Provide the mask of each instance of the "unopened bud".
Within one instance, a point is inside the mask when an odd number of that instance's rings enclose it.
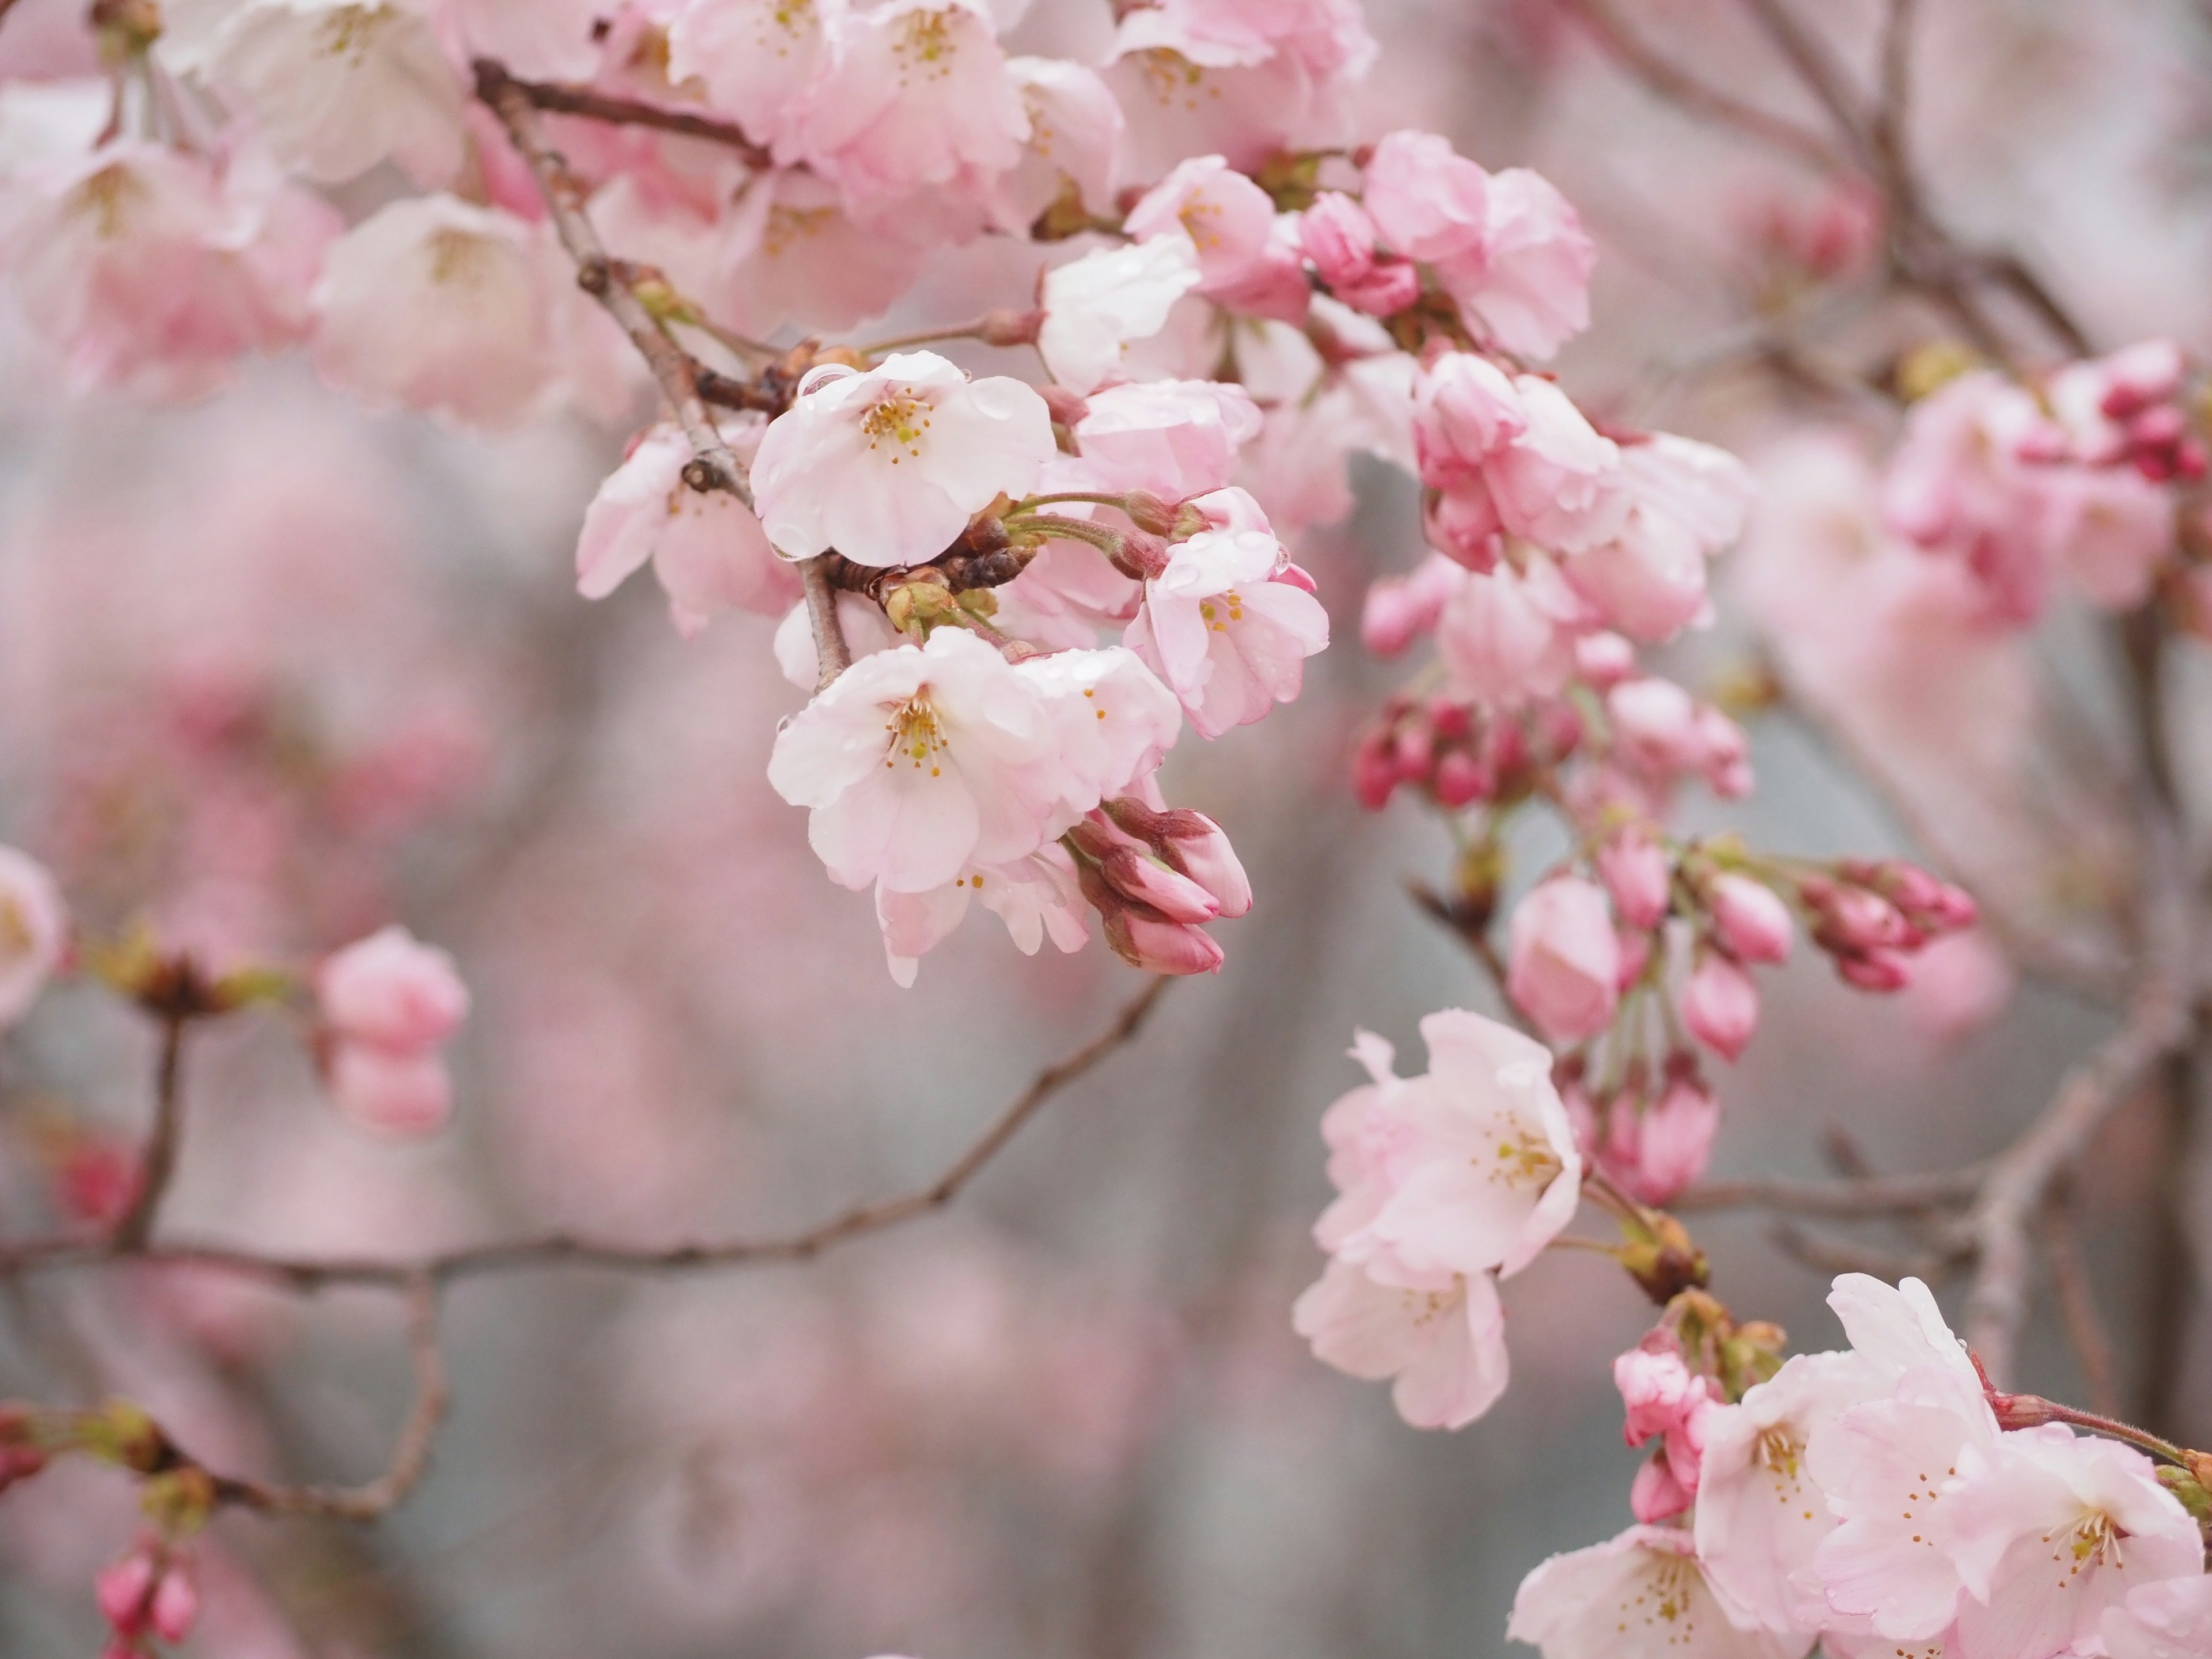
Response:
[[[1177,508],[1157,495],[1143,490],[1130,490],[1122,496],[1122,510],[1134,526],[1150,535],[1164,538],[1172,534],[1176,526],[1178,516]]]
[[[1131,964],[1154,973],[1179,975],[1218,972],[1226,958],[1220,946],[1199,926],[1148,918],[1127,908],[1103,914],[1103,931],[1110,948]]]
[[[149,1621],[155,1632],[167,1643],[180,1644],[186,1640],[197,1621],[200,1606],[198,1591],[183,1565],[173,1562],[155,1589],[149,1610]]]
[[[929,627],[948,621],[957,606],[949,588],[933,582],[908,580],[893,586],[885,593],[883,602],[885,616],[896,630],[908,634],[923,632]]]
[[[1211,895],[1222,918],[1233,919],[1248,914],[1252,906],[1253,896],[1249,880],[1226,835],[1215,822],[1199,812],[1179,811],[1163,815],[1161,822],[1165,832],[1156,843],[1164,859]]]
[[[103,1617],[117,1635],[128,1638],[140,1635],[147,1626],[149,1601],[155,1582],[156,1565],[143,1546],[124,1559],[101,1570],[94,1579],[95,1599]]]
[[[1046,315],[1042,309],[1022,311],[1001,308],[987,313],[977,327],[977,337],[985,343],[998,347],[1012,347],[1035,343],[1038,340]]]
[[[1385,728],[1376,728],[1364,735],[1353,754],[1352,779],[1355,796],[1369,811],[1379,811],[1387,805],[1400,780],[1393,752],[1391,733]]]

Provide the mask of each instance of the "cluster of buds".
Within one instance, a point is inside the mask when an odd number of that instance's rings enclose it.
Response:
[[[2154,338],[2104,357],[2070,364],[2052,376],[2045,395],[2054,417],[2039,424],[2021,439],[2017,451],[2023,460],[2099,466],[2131,465],[2152,483],[2202,480],[2208,471],[2205,447],[2191,433],[2190,419],[2180,401],[2187,368],[2181,352],[2172,341]]]
[[[112,1634],[102,1659],[144,1659],[150,1638],[173,1644],[186,1641],[198,1617],[199,1596],[187,1559],[159,1537],[149,1534],[128,1555],[102,1570],[94,1579],[95,1597]]]
[[[1617,1080],[1592,1079],[1584,1055],[1563,1056],[1555,1070],[1555,1079],[1584,1157],[1622,1189],[1643,1203],[1662,1206],[1670,1203],[1704,1174],[1720,1122],[1721,1105],[1704,1079],[1696,1054],[1685,1048],[1669,1050],[1656,1066],[1640,1054],[1627,1060]]]
[[[1972,896],[1910,864],[1895,860],[1875,863],[1844,860],[1832,866],[1832,874],[1805,877],[1796,881],[1797,899],[1810,918],[1813,939],[1833,957],[1838,975],[1858,989],[1877,992],[1895,991],[1908,984],[1911,974],[1904,961],[1934,939],[1972,927],[1978,913]]]
[[[1478,805],[1510,805],[1528,798],[1545,775],[1573,755],[1583,742],[1583,723],[1571,703],[1545,702],[1522,711],[1504,714],[1446,698],[1424,699],[1401,695],[1391,698],[1355,749],[1352,768],[1354,790],[1364,807],[1381,811],[1401,785],[1424,791],[1440,807],[1455,811]]]
[[[1671,680],[1653,677],[1623,678],[1603,688],[1609,759],[1658,799],[1678,781],[1691,777],[1701,779],[1717,797],[1740,799],[1749,793],[1753,784],[1747,738],[1738,723],[1717,708],[1701,702]]]
[[[1206,922],[1243,916],[1252,908],[1250,883],[1225,835],[1212,820],[1194,811],[1155,809],[1134,797],[1122,796],[1092,812],[1061,839],[1073,860],[1083,896],[1098,911],[1109,945],[1123,959],[1150,972],[1178,975],[1217,971],[1224,959],[1221,946],[1204,930]]]

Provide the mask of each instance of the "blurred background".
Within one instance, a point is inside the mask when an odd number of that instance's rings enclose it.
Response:
[[[213,1659],[1308,1659],[1498,1653],[1514,1586],[1544,1556],[1618,1531],[1634,1469],[1608,1368],[1653,1313],[1606,1263],[1556,1251],[1507,1287],[1514,1387],[1487,1419],[1449,1437],[1407,1429],[1387,1394],[1319,1367],[1289,1328],[1289,1304],[1320,1266],[1306,1232],[1327,1198],[1318,1117],[1358,1074],[1343,1053],[1358,1026],[1382,1032],[1417,1070],[1424,1012],[1495,1004],[1475,965],[1406,896],[1449,871],[1443,832],[1408,805],[1364,815],[1345,784],[1352,739],[1403,671],[1363,656],[1356,627],[1364,584],[1420,556],[1413,482],[1358,459],[1353,511],[1301,545],[1337,626],[1299,703],[1170,762],[1169,793],[1229,828],[1259,895],[1218,978],[1174,985],[1144,1036],[1060,1097],[951,1211],[805,1266],[651,1281],[556,1270],[471,1281],[449,1304],[457,1408],[425,1488],[374,1529],[226,1516],[203,1552],[209,1616],[187,1652]],[[428,1145],[371,1139],[323,1100],[298,1032],[263,1014],[207,1031],[191,1057],[191,1139],[166,1221],[181,1232],[286,1252],[422,1250],[563,1226],[647,1243],[787,1227],[933,1178],[1042,1065],[1102,1030],[1140,981],[1102,951],[1023,959],[978,921],[894,988],[866,900],[831,886],[763,771],[777,720],[797,707],[760,619],[733,613],[684,644],[645,582],[590,606],[572,592],[576,524],[629,431],[568,424],[490,438],[362,408],[284,360],[185,410],[68,400],[12,335],[0,343],[0,833],[52,866],[94,929],[144,916],[212,955],[305,960],[395,918],[454,953],[475,993],[456,1127]],[[1781,616],[1759,577],[1852,536],[1893,413],[1848,386],[1941,325],[1872,295],[1867,205],[1650,96],[1549,0],[1369,0],[1382,54],[1365,91],[1364,131],[1429,126],[1489,167],[1534,165],[1576,201],[1601,246],[1595,326],[1559,367],[1589,406],[1735,447],[1770,486],[1716,623],[1672,660],[1692,685],[1741,674],[1769,628],[1814,653],[1829,618]],[[2211,346],[2212,8],[2180,0],[1925,0],[1914,135],[1942,211],[2030,257],[2106,347],[2160,333]],[[1686,822],[1808,855],[1923,851],[2089,938],[2128,861],[2106,819],[2118,707],[2090,629],[2065,617],[1963,687],[1918,680],[1908,640],[1827,708],[1781,707],[1753,722],[1759,793],[1739,807],[1692,801]],[[362,1479],[380,1468],[407,1392],[397,1306],[368,1292],[286,1297],[205,1277],[43,1277],[0,1291],[0,1396],[141,1401],[210,1462],[289,1479]],[[1988,954],[1894,999],[1856,996],[1810,958],[1771,978],[1762,1037],[1721,1085],[1729,1116],[1716,1172],[1817,1172],[1835,1130],[1880,1170],[1943,1169],[1999,1147],[2112,1016]],[[153,1036],[108,996],[70,990],[0,1054],[0,1219],[10,1237],[89,1224],[146,1122]],[[0,1653],[54,1659],[97,1650],[89,1578],[134,1529],[123,1480],[68,1467],[0,1498]],[[2143,1395],[2159,1249],[2143,1192],[2172,1156],[2148,1111],[2130,1111],[2081,1198],[2126,1389]],[[1730,1306],[1829,1346],[1825,1279],[1754,1217],[1693,1217]],[[1733,0],[1640,0],[1638,30],[1742,95],[1811,115]],[[1021,298],[1032,264],[983,245],[943,255],[896,324],[923,325]],[[1037,0],[1016,45],[1079,54],[1109,27],[1093,0]],[[0,36],[0,73],[33,72],[74,8],[24,0]],[[1819,21],[1865,63],[1878,0],[1827,0]],[[2077,1398],[2084,1382],[2063,1346],[2039,1338],[2023,1380]],[[1759,346],[1813,314],[1826,380]],[[1898,775],[1871,789],[1846,757],[1894,738]],[[2210,1436],[2202,1364],[2164,1385]],[[1932,818],[1964,844],[1918,848],[1910,826]],[[1985,696],[2017,713],[1991,752]],[[1557,850],[1530,838],[1520,881]]]

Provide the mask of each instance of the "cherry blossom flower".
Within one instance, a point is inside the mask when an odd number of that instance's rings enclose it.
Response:
[[[1484,231],[1477,249],[1441,259],[1438,272],[1469,319],[1497,346],[1523,358],[1547,359],[1589,323],[1589,289],[1596,252],[1572,205],[1547,180],[1528,169],[1514,168],[1492,175],[1487,180]]]
[[[716,261],[715,287],[708,290],[735,326],[761,336],[788,325],[809,331],[836,332],[883,313],[912,283],[927,250],[919,228],[902,215],[861,221],[848,211],[836,185],[807,168],[792,167],[762,173],[742,191],[727,218]]]
[[[683,479],[694,452],[681,428],[667,422],[641,434],[623,464],[603,482],[585,516],[577,550],[578,590],[586,599],[603,599],[649,560],[667,597],[678,632],[693,637],[718,611],[732,607],[781,617],[800,596],[800,584],[793,567],[777,558],[757,518],[738,498],[724,490],[695,491]]]
[[[1083,900],[1072,859],[1061,847],[1049,844],[1011,864],[964,869],[951,884],[923,892],[904,894],[878,884],[876,892],[877,911],[892,976],[904,988],[915,983],[920,957],[956,930],[973,900],[1000,915],[1014,945],[1025,955],[1035,955],[1047,936],[1064,953],[1080,950],[1089,939],[1088,909]]]
[[[434,188],[452,181],[463,162],[463,89],[438,41],[428,0],[245,0],[230,8],[186,7],[156,48],[176,70],[201,77],[228,101],[252,116],[257,129],[281,160],[313,182],[335,184],[352,179],[386,159],[396,161],[418,185]]]
[[[1387,1263],[1355,1266],[1340,1259],[1330,1261],[1321,1279],[1301,1294],[1293,1308],[1293,1328],[1311,1343],[1316,1358],[1349,1375],[1368,1380],[1394,1379],[1393,1402],[1403,1419],[1413,1427],[1455,1429],[1476,1419],[1503,1395],[1509,1379],[1502,1306],[1492,1275],[1415,1274],[1401,1272]]]
[[[1389,246],[1407,258],[1437,265],[1449,262],[1467,270],[1479,270],[1486,260],[1490,227],[1489,176],[1478,164],[1455,154],[1448,140],[1431,133],[1400,130],[1377,142],[1365,168],[1363,202]]]
[[[1124,641],[1158,672],[1181,700],[1194,727],[1208,738],[1262,718],[1275,703],[1295,700],[1303,684],[1304,659],[1326,647],[1329,636],[1328,615],[1307,587],[1295,580],[1295,568],[1249,496],[1228,489],[1201,499],[1198,505],[1218,525],[1171,547],[1164,568],[1146,580],[1142,608],[1124,635]]]
[[[1261,430],[1262,418],[1249,393],[1238,386],[1212,381],[1156,381],[1121,386],[1092,393],[1071,429],[1081,453],[1075,458],[1054,464],[1048,475],[1048,488],[1115,493],[1141,490],[1173,503],[1227,488],[1240,452]]]
[[[1691,1074],[1669,1077],[1656,1099],[1636,1119],[1632,1139],[1615,1135],[1608,1141],[1606,1161],[1638,1200],[1652,1205],[1668,1206],[1703,1176],[1709,1165],[1721,1115],[1718,1100]]]
[[[1525,422],[1523,430],[1485,465],[1482,473],[1504,528],[1547,549],[1570,554],[1584,552],[1620,538],[1636,499],[1624,484],[1620,448],[1597,432],[1565,392],[1550,380],[1523,374],[1513,381]]]
[[[427,1133],[442,1127],[452,1109],[452,1085],[439,1051],[458,1030],[469,1012],[470,996],[447,952],[420,944],[404,928],[392,925],[331,956],[316,972],[314,988],[324,1030],[330,1042],[325,1066],[333,1099],[362,1126],[393,1133]]]
[[[1121,107],[1101,76],[1089,67],[1057,58],[1023,57],[1008,59],[1007,69],[1020,91],[1030,128],[1021,161],[994,186],[1004,204],[1001,216],[1010,228],[1025,230],[1036,217],[1069,192],[1090,211],[1103,212],[1113,203],[1126,124]]]
[[[1048,407],[1033,389],[1004,376],[972,381],[950,362],[931,352],[894,355],[872,371],[817,370],[791,409],[769,424],[753,465],[752,484],[760,516],[772,542],[787,558],[809,558],[832,547],[855,562],[886,566],[919,563],[940,553],[965,530],[971,516],[1003,494],[1018,496],[1031,489],[1055,450]]]
[[[1299,218],[1300,243],[1318,278],[1339,299],[1358,311],[1387,317],[1414,303],[1421,286],[1418,269],[1408,262],[1381,257],[1378,248],[1379,232],[1364,208],[1342,192],[1323,191]]]
[[[1667,913],[1671,869],[1665,852],[1642,826],[1632,825],[1607,839],[1599,848],[1595,860],[1599,874],[1622,921],[1631,927],[1647,930],[1658,925]]]
[[[1159,334],[1176,303],[1201,280],[1196,253],[1183,238],[1164,237],[1118,247],[1097,250],[1046,272],[1042,287],[1042,319],[1037,349],[1055,380],[1070,390],[1084,394],[1122,374],[1129,344]]]
[[[1510,929],[1508,991],[1513,1000],[1546,1036],[1559,1042],[1577,1042],[1596,1035],[1610,1024],[1617,1004],[1621,967],[1620,949],[1604,889],[1580,876],[1561,875],[1538,884],[1515,908]]]
[[[2106,1608],[2100,1624],[2100,1634],[2109,1659],[2198,1659],[2212,1651],[2212,1578],[2199,1574],[2142,1586],[2130,1591],[2123,1605]]]
[[[1485,463],[1527,429],[1528,421],[1513,380],[1486,358],[1468,352],[1450,352],[1441,355],[1421,373],[1416,383],[1413,433],[1421,477],[1426,483],[1441,489],[1480,477]]]
[[[1532,554],[1519,568],[1502,563],[1490,572],[1468,576],[1452,589],[1441,605],[1436,623],[1438,653],[1450,695],[1493,708],[1514,708],[1561,690],[1575,666],[1573,625],[1585,611],[1551,561]]]
[[[1462,566],[1440,554],[1432,554],[1405,576],[1380,578],[1370,586],[1363,608],[1361,629],[1362,643],[1375,655],[1390,657],[1404,652],[1421,635],[1437,629],[1448,600],[1468,578]]]
[[[59,890],[43,866],[13,848],[0,845],[0,1031],[20,1021],[40,994],[67,947],[70,924]]]
[[[1567,578],[1619,630],[1636,641],[1662,642],[1705,613],[1707,561],[1735,542],[1757,486],[1741,461],[1717,448],[1663,433],[1620,450],[1620,483],[1634,501],[1616,539],[1589,549],[1566,563]]]
[[[284,182],[255,154],[245,150],[228,162],[131,140],[117,140],[82,157],[26,168],[1,241],[11,256],[16,299],[32,328],[59,349],[70,381],[81,387],[122,386],[174,398],[205,394],[226,380],[241,353],[280,348],[306,336],[310,318],[307,295],[341,222],[324,204]]]
[[[526,76],[579,81],[590,79],[600,65],[600,49],[592,34],[604,0],[444,0],[441,20],[458,35],[459,61],[466,62],[485,56],[498,59],[514,73]]]
[[[793,149],[808,164],[837,183],[857,207],[927,187],[969,188],[1012,169],[1020,161],[1030,125],[1019,85],[1009,72],[988,11],[968,0],[888,0],[884,4],[835,11],[827,20],[830,49],[800,114]]]
[[[1277,234],[1277,214],[1267,192],[1218,155],[1206,155],[1183,161],[1130,210],[1125,220],[1126,231],[1140,242],[1165,238],[1186,239],[1196,253],[1200,276],[1195,292],[1240,310],[1294,322],[1304,317],[1310,296],[1297,251]]]
[[[823,22],[830,7],[810,0],[687,0],[667,25],[668,76],[672,82],[700,82],[714,107],[734,118],[754,143],[768,147],[786,161],[799,160],[797,126],[830,53]]]
[[[1509,1638],[1537,1646],[1547,1659],[1802,1659],[1813,1640],[1731,1625],[1708,1582],[1707,1571],[1687,1532],[1679,1528],[1638,1524],[1605,1543],[1550,1558],[1528,1575],[1516,1595],[1507,1632]]]

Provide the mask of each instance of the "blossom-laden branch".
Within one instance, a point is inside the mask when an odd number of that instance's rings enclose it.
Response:
[[[648,306],[629,265],[611,257],[586,211],[587,188],[539,131],[538,111],[545,107],[611,119],[639,120],[643,106],[575,96],[515,78],[497,61],[485,58],[474,63],[477,96],[498,117],[514,146],[529,164],[562,245],[576,265],[578,284],[599,301],[644,359],[694,453],[683,478],[696,491],[724,490],[750,507],[751,498],[741,467],[714,424],[701,390],[699,368]],[[822,684],[826,685],[851,664],[851,654],[826,577],[817,559],[802,571]]]
[[[477,66],[481,88],[487,65],[497,74],[501,84],[538,111],[582,117],[608,124],[635,125],[712,143],[732,149],[756,169],[772,165],[769,150],[751,139],[737,124],[691,111],[677,110],[637,100],[617,96],[586,88],[526,79],[508,74],[502,66],[480,60]]]
[[[860,1204],[797,1232],[653,1249],[612,1243],[568,1233],[473,1246],[413,1260],[283,1257],[234,1247],[178,1243],[131,1249],[113,1242],[36,1241],[0,1249],[0,1278],[118,1262],[201,1268],[262,1279],[301,1292],[342,1285],[405,1290],[420,1281],[440,1286],[464,1279],[520,1270],[570,1267],[629,1273],[653,1273],[744,1267],[808,1261],[836,1247],[934,1212],[950,1206],[1053,1097],[1138,1036],[1170,981],[1164,976],[1152,978],[1097,1036],[1043,1069],[968,1148],[929,1184],[892,1198]]]

